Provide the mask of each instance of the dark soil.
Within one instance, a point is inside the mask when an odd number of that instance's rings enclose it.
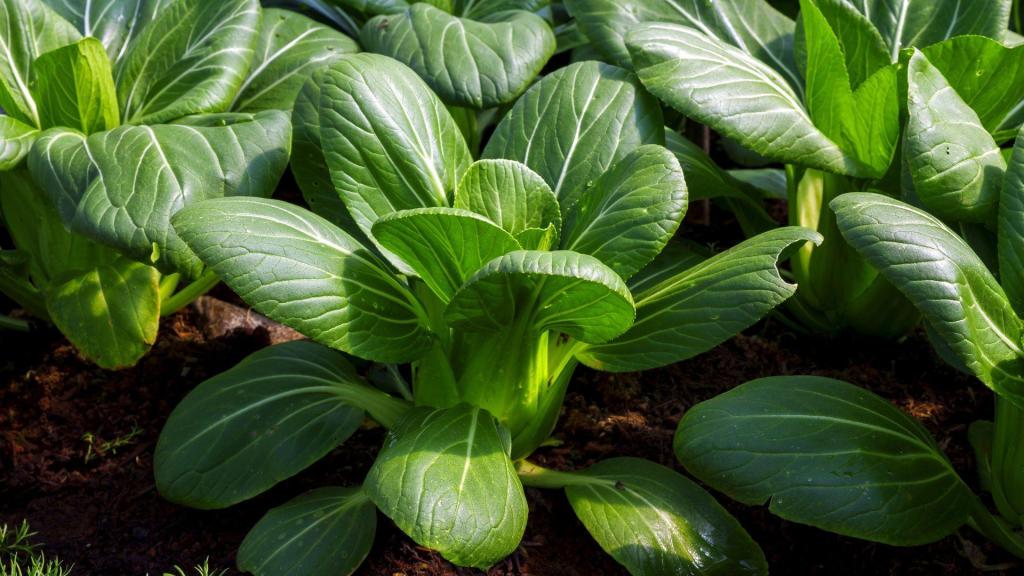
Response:
[[[155,492],[151,471],[153,447],[168,413],[195,385],[283,335],[254,322],[238,322],[232,330],[207,326],[198,310],[189,309],[165,321],[155,349],[134,369],[105,373],[79,359],[69,345],[52,332],[28,337],[0,334],[0,524],[28,520],[45,552],[75,565],[74,574],[112,576],[161,574],[175,564],[191,566],[209,557],[211,566],[233,568],[235,551],[247,530],[265,511],[306,490],[321,485],[359,483],[383,438],[382,429],[367,427],[316,465],[254,500],[222,511],[197,511],[169,504]],[[991,415],[992,395],[978,383],[941,363],[920,333],[898,344],[851,337],[833,340],[798,335],[769,319],[709,353],[675,366],[639,374],[606,375],[580,368],[568,396],[556,435],[562,446],[542,449],[536,460],[557,468],[576,469],[610,456],[639,456],[678,468],[671,451],[672,434],[682,414],[691,406],[755,377],[789,374],[816,374],[841,378],[874,391],[921,420],[932,431],[964,478],[974,483],[974,467],[965,432],[971,420]],[[833,535],[778,519],[761,507],[746,507],[718,496],[763,547],[775,575],[952,575],[1020,573],[1021,565],[968,530],[925,547],[896,548]],[[560,493],[528,489],[530,522],[522,545],[510,558],[490,570],[489,575],[611,575],[626,574],[589,537]],[[382,516],[374,549],[359,573],[375,576],[472,574],[413,544]],[[1002,571],[982,570],[1006,563]],[[120,448],[106,445],[123,438]],[[215,294],[230,299],[223,289]]]

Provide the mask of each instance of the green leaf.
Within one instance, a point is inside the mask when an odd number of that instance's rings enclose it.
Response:
[[[249,356],[233,368],[201,383],[174,409],[162,431],[154,453],[154,470],[157,488],[164,497],[172,501],[203,509],[223,508],[255,496],[311,465],[339,445],[357,429],[363,418],[363,411],[346,401],[343,389],[347,386],[366,386],[341,354],[306,341],[294,341],[262,349]]]
[[[42,291],[45,309],[38,312],[49,318],[86,358],[104,368],[115,369],[133,365],[150,349],[156,338],[160,312],[159,274],[155,269],[126,259],[112,249],[99,245],[66,229],[55,210],[46,199],[43,191],[35,185],[25,169],[2,173],[0,201],[8,232],[17,248],[28,255],[27,269],[32,283]]]
[[[291,172],[302,193],[303,198],[312,211],[328,220],[363,243],[367,243],[365,235],[355,222],[341,198],[334,188],[321,145],[321,133],[319,104],[322,81],[320,77],[325,70],[321,68],[313,73],[305,82],[297,95],[292,112],[292,152],[290,160]]]
[[[689,576],[728,576],[744,574],[768,575],[768,565],[760,548],[738,522],[701,487],[673,470],[646,460],[622,457],[602,461],[580,473],[590,481],[570,484],[565,490],[574,511],[601,547],[636,576],[657,576],[669,574]]]
[[[0,171],[12,170],[21,164],[22,160],[27,156],[33,144],[39,135],[38,130],[10,116],[0,114]]]
[[[393,429],[365,481],[365,489],[375,504],[418,544],[438,551],[447,559],[458,565],[485,569],[515,550],[524,534],[528,509],[522,487],[509,458],[509,437],[489,413],[479,408],[462,405],[440,410],[423,407],[414,409]]]
[[[373,54],[346,55],[317,75],[321,82],[320,115],[322,148],[334,185],[356,222],[366,235],[372,238],[371,227],[378,218],[397,211],[414,208],[446,206],[462,174],[473,160],[460,130],[440,100],[411,69],[387,57]]]
[[[78,42],[43,54],[36,61],[32,70],[31,89],[37,103],[41,128],[62,127],[72,128],[85,134],[114,129],[120,124],[117,97],[109,61],[102,44],[94,38],[86,38]]]
[[[998,142],[1013,138],[1024,119],[1024,68],[1021,64],[1024,59],[1024,46],[1009,48],[993,40],[977,36],[963,36],[925,47],[922,51],[929,61],[943,76],[964,102],[973,109],[984,126]]]
[[[370,360],[394,363],[411,361],[429,350],[431,337],[424,312],[408,288],[391,274],[385,265],[350,236],[311,212],[281,201],[251,198],[225,198],[207,201],[182,211],[174,217],[175,230],[205,263],[217,273],[225,283],[258,312],[295,329],[321,343]]]
[[[842,174],[861,175],[865,170],[816,127],[796,94],[778,73],[739,49],[691,28],[667,24],[644,24],[632,29],[626,38],[638,76],[649,91],[682,113],[734,139],[744,146],[773,160],[818,168]]]
[[[944,219],[969,222],[987,222],[993,215],[997,206],[1006,164],[996,143],[982,125],[978,116],[957,94],[942,75],[920,51],[911,56],[908,68],[908,99],[909,115],[904,142],[904,147],[917,197],[931,212]]]
[[[1011,0],[973,0],[969,2],[924,0],[845,0],[869,19],[879,31],[889,48],[891,63],[896,61],[900,50],[912,47],[922,47],[957,36],[966,35],[979,35],[1001,40],[1008,27]]]
[[[240,88],[234,95],[230,110],[252,112],[269,109],[290,110],[305,81],[316,69],[337,59],[344,54],[358,52],[360,48],[352,39],[303,15],[286,10],[269,8],[264,10],[251,69]]]
[[[803,0],[801,12],[808,57],[806,69],[807,85],[805,101],[814,125],[846,152],[865,166],[863,174],[878,179],[886,173],[896,148],[900,128],[897,80],[897,69],[895,65],[883,67],[864,80],[854,93],[846,66],[843,45],[827,19],[812,0]]]
[[[156,19],[174,0],[88,0],[83,4],[82,0],[43,0],[85,36],[95,37],[103,43],[111,61],[116,63],[124,56],[132,40],[139,35],[146,25]]]
[[[422,208],[396,212],[378,220],[373,227],[373,234],[383,246],[398,256],[415,271],[446,305],[465,281],[485,264],[493,259],[522,248],[513,236],[487,219],[472,212],[456,208]]]
[[[192,114],[225,112],[249,70],[257,40],[260,9],[258,0],[177,0],[160,10],[132,41],[115,68],[115,79],[124,122],[134,124],[157,124]]]
[[[778,263],[788,257],[791,251],[808,242],[821,243],[821,236],[806,228],[786,227],[761,234],[685,270],[680,270],[675,256],[670,253],[654,261],[642,275],[656,275],[635,288],[637,318],[629,330],[617,338],[606,343],[587,347],[576,355],[580,361],[595,369],[618,372],[651,369],[687,359],[710,349],[757,322],[796,291],[796,286],[785,281],[779,274]],[[657,274],[663,268],[670,270]]]
[[[504,329],[517,317],[529,315],[536,334],[548,330],[565,333],[581,341],[594,343],[607,341],[623,333],[632,323],[635,316],[633,300],[622,279],[594,257],[569,251],[540,252],[523,250],[510,253],[491,261],[474,275],[456,294],[446,310],[446,319],[454,327],[471,331],[489,332]]]
[[[514,237],[525,250],[537,250],[546,251],[551,249],[557,245],[559,231],[553,223],[544,228],[529,228],[522,231]]]
[[[762,196],[766,195],[755,185],[736,177],[736,171],[727,172],[716,165],[702,148],[676,132],[666,129],[666,146],[675,156],[683,170],[687,185],[689,200],[708,198],[722,198],[728,209],[734,213],[746,235],[751,236],[778,227],[777,222],[766,212]],[[773,180],[777,176],[760,170],[737,171],[742,178],[756,182],[760,179]],[[784,172],[781,177],[782,183],[782,198],[785,198],[786,183]]]
[[[367,15],[389,14],[396,13],[408,8],[409,4],[406,0],[330,0],[331,2]]]
[[[1024,318],[1024,128],[1017,137],[1005,177],[1005,181],[1002,190],[998,216],[998,253],[1000,277],[1010,302],[1020,317]]]
[[[479,160],[472,164],[463,176],[455,193],[454,206],[475,212],[486,217],[512,235],[518,235],[529,229],[542,230],[553,224],[557,230],[561,228],[562,222],[557,198],[545,181],[528,167],[515,160]]]
[[[132,366],[151,348],[157,337],[160,314],[159,272],[154,268],[119,256],[110,250],[102,262],[90,263],[93,267],[68,273],[54,278],[47,292],[47,309],[53,322],[82,354],[103,368],[114,369]]]
[[[851,86],[855,89],[869,77],[885,66],[892,62],[887,44],[873,24],[848,0],[813,0],[817,9],[825,19],[838,41],[849,77]],[[798,62],[802,57],[799,45],[796,49]],[[800,39],[796,38],[795,43],[799,44]],[[797,31],[797,36],[805,32]]]
[[[776,10],[765,0],[733,0],[729,2],[710,2],[706,0],[566,0],[566,4],[579,26],[602,54],[612,62],[622,66],[630,66],[630,54],[623,36],[637,24],[659,22],[685,25],[744,51],[756,59],[767,63],[784,77],[794,89],[799,90],[802,85],[792,52],[793,21]]]
[[[62,18],[41,0],[3,0],[0,4],[0,107],[4,113],[25,124],[35,127],[40,127],[39,112],[29,86],[35,61],[42,54],[80,40],[81,36],[72,25]]]
[[[268,511],[245,537],[238,551],[237,569],[259,576],[279,576],[289,574],[300,574],[304,576],[347,576],[353,574],[369,553],[374,539],[377,517],[375,507],[361,488],[324,487],[312,490]]]
[[[588,185],[613,165],[642,144],[664,142],[662,114],[658,103],[642,89],[631,74],[621,69],[592,61],[568,65],[546,76],[523,95],[497,126],[483,153],[483,158],[504,158],[522,162],[544,179],[558,198],[563,214],[575,203]]]
[[[780,517],[846,535],[893,545],[909,546],[933,542],[953,532],[967,520],[970,503],[974,497],[922,425],[878,396],[841,381],[813,376],[793,376],[756,379],[687,410],[677,431],[674,444],[676,454],[690,472],[708,485],[748,505],[768,504],[771,511]]]
[[[688,206],[687,186],[679,162],[669,150],[659,145],[645,145],[638,148],[614,165],[583,192],[579,200],[568,212],[562,234],[561,248],[593,256],[605,263],[625,280],[650,263],[662,250],[679,226]]]
[[[268,111],[257,113],[192,116],[172,125],[126,126],[84,138],[66,131],[45,132],[29,155],[29,165],[35,179],[43,184],[69,228],[113,247],[142,262],[151,262],[165,272],[180,272],[192,278],[202,273],[202,264],[170,227],[170,217],[181,208],[208,198],[227,196],[270,196],[287,164],[290,140],[290,124],[286,112]]]
[[[831,206],[837,217],[837,223],[846,241],[912,302],[920,310],[931,329],[930,333],[944,342],[947,351],[956,355],[971,372],[989,387],[1019,405],[1024,404],[1024,353],[1021,349],[1022,324],[1015,314],[1005,293],[980,259],[962,239],[935,217],[919,209],[882,195],[865,193],[847,193],[832,201]]]
[[[490,108],[511,103],[528,87],[555,51],[555,36],[545,20],[534,14],[520,10],[506,11],[490,14],[479,21],[454,16],[425,3],[416,3],[403,13],[377,16],[363,26],[360,37],[367,50],[391,56],[414,69],[447,104],[480,109]]]

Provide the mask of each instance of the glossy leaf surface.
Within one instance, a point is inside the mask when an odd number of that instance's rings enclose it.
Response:
[[[792,376],[757,379],[689,409],[681,422],[674,441],[675,452],[689,471],[707,484],[748,505],[768,503],[770,511],[784,518],[846,535],[896,545],[915,545],[935,541],[953,532],[966,521],[970,502],[974,497],[922,425],[881,398],[845,382],[815,376]]]
[[[680,262],[686,261],[672,252],[666,252],[641,273],[643,282],[634,292],[637,314],[636,320],[627,332],[606,343],[585,348],[576,355],[586,366],[605,371],[634,371],[654,368],[684,360],[710,349],[758,321],[775,307],[793,295],[797,287],[782,278],[777,267],[792,251],[808,241],[820,243],[820,235],[805,228],[786,227],[761,234],[689,268],[681,269]]]
[[[174,219],[175,230],[205,263],[230,287],[258,312],[299,331],[316,341],[363,358],[384,362],[401,362],[413,360],[428,349],[431,337],[424,320],[424,313],[407,287],[396,279],[386,265],[350,236],[320,217],[304,209],[280,201],[248,198],[226,198],[208,201],[181,212]]]
[[[659,104],[640,87],[633,76],[622,69],[591,61],[568,65],[546,76],[523,95],[497,126],[483,153],[483,158],[503,158],[521,162],[543,178],[558,198],[563,214],[577,201],[585,188],[613,165],[642,144],[663,144],[663,122]]]
[[[427,3],[415,3],[403,13],[378,16],[367,22],[361,32],[362,43],[370,51],[388,55],[408,65],[420,75],[447,104],[480,109],[490,108],[511,103],[528,87],[555,50],[555,37],[546,21],[533,13],[518,10],[493,13],[479,21],[449,14]]]
[[[337,391],[338,386],[362,380],[341,354],[310,342],[296,341],[261,349],[231,369],[201,383],[173,411],[162,431],[154,455],[154,469],[158,490],[168,500],[203,509],[222,508],[246,500],[304,469],[336,447],[355,431],[363,419],[363,411],[345,402]]]
[[[536,334],[548,330],[562,332],[584,342],[604,342],[624,332],[632,323],[635,315],[632,297],[621,278],[594,257],[569,251],[542,252],[522,250],[510,253],[491,261],[480,270],[458,291],[446,310],[445,316],[452,326],[467,330],[489,332],[507,328],[518,315],[529,314]]]
[[[354,573],[370,551],[374,538],[377,518],[376,509],[361,488],[324,487],[312,490],[268,511],[245,537],[238,551],[237,569],[259,576],[346,576]]]
[[[365,481],[365,489],[375,504],[418,544],[437,550],[447,559],[459,565],[485,569],[515,550],[524,532],[528,510],[523,489],[509,458],[510,441],[507,432],[499,429],[496,420],[483,409],[462,404],[451,408],[437,410],[425,407],[414,409],[393,429]]]
[[[566,487],[566,493],[574,511],[601,547],[636,576],[657,576],[669,574],[688,576],[766,575],[768,567],[762,551],[736,520],[701,487],[673,470],[646,460],[622,457],[601,461],[579,474],[595,481],[575,483]]]

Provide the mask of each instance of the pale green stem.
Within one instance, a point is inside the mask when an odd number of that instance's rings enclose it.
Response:
[[[199,278],[194,281],[174,294],[165,301],[161,303],[161,316],[165,317],[175,313],[190,304],[210,290],[220,282],[220,278],[212,271],[208,271]]]
[[[5,315],[0,315],[0,329],[5,330],[24,332],[28,332],[31,328],[29,323],[25,320],[13,318]]]

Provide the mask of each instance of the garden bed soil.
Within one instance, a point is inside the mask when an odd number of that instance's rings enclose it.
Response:
[[[75,576],[161,575],[175,565],[189,567],[209,558],[212,567],[233,569],[235,552],[246,532],[266,510],[316,486],[357,484],[367,472],[385,432],[369,424],[319,463],[255,499],[222,511],[197,511],[169,504],[154,490],[151,456],[160,430],[173,407],[200,381],[228,368],[253,351],[293,335],[229,305],[207,300],[204,309],[189,308],[165,320],[153,351],[132,369],[116,372],[101,371],[78,358],[72,347],[52,331],[26,336],[1,333],[0,356],[0,523],[16,524],[27,518],[45,554],[74,565]],[[799,335],[770,318],[712,351],[682,364],[638,374],[603,374],[580,368],[571,386],[555,435],[563,444],[539,450],[536,461],[555,468],[577,469],[612,456],[639,456],[679,469],[671,450],[673,433],[681,415],[690,407],[753,378],[789,374],[816,374],[844,379],[878,393],[920,420],[937,438],[962,476],[973,485],[975,468],[967,440],[967,426],[974,419],[992,414],[992,396],[983,386],[940,362],[920,332],[897,344],[853,337],[836,339]],[[746,507],[717,495],[764,548],[774,575],[956,575],[1021,573],[1022,565],[969,530],[924,547],[898,548],[837,536],[781,520],[762,507]],[[627,574],[591,540],[560,492],[527,489],[531,517],[522,544],[512,556],[490,570],[488,575],[574,576]],[[359,574],[374,576],[472,574],[417,546],[381,515],[376,541]],[[233,297],[221,287],[213,293],[226,301]]]

